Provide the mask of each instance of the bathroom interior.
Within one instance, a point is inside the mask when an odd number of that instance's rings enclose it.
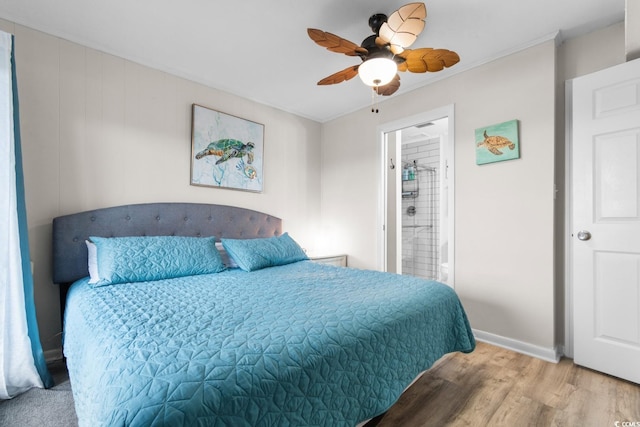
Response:
[[[402,274],[409,275],[446,282],[448,274],[448,251],[447,176],[446,148],[448,119],[444,118],[402,130],[401,153],[402,166],[400,170],[401,175],[402,249]]]

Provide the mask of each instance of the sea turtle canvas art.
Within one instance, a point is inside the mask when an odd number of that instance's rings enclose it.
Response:
[[[264,125],[193,104],[191,165],[191,185],[206,186],[261,192],[263,187],[263,151]]]
[[[512,120],[510,121],[475,129],[476,158],[476,164],[480,165],[495,162],[520,158],[520,147],[518,135],[518,120]]]

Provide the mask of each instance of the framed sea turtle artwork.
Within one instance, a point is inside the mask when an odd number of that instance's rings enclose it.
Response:
[[[520,156],[519,131],[518,120],[512,120],[506,122],[479,128],[475,130],[476,153],[476,164],[479,165],[507,160],[518,159]]]
[[[192,111],[191,185],[222,188],[256,192],[263,192],[263,182],[264,125],[198,105],[193,103]]]

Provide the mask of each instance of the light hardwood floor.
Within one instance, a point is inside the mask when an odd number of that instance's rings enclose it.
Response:
[[[397,403],[383,416],[369,422],[366,427],[464,426],[469,427],[494,426],[581,426],[616,427],[616,420],[629,426],[640,426],[640,386],[574,365],[571,359],[562,359],[557,365],[487,344],[479,342],[475,351],[470,354],[457,353],[446,356],[438,362],[403,394]]]

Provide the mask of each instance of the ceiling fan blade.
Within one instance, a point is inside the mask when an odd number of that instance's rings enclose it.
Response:
[[[400,77],[397,73],[391,82],[383,86],[375,87],[372,89],[380,95],[387,96],[391,95],[399,89],[400,85]]]
[[[414,73],[435,72],[440,71],[447,67],[454,65],[460,61],[460,59],[457,53],[446,49],[418,48],[420,49],[406,50],[397,56],[406,60],[397,66],[399,71],[409,71]]]
[[[425,20],[427,13],[424,3],[410,3],[400,8],[389,16],[388,20],[381,26],[378,35],[380,39],[390,46],[392,51],[397,54],[412,44],[423,30],[425,25]]]
[[[316,84],[320,85],[328,85],[340,83],[349,80],[357,75],[358,71],[359,65],[351,66],[345,69],[335,73],[321,80]]]
[[[308,28],[307,31],[310,38],[319,45],[333,52],[340,53],[350,56],[368,55],[368,51],[354,43],[349,41],[334,34],[317,29]]]

